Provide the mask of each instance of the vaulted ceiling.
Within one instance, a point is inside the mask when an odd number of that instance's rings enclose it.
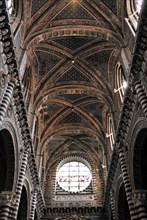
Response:
[[[44,155],[44,161],[45,169],[47,170],[56,163],[63,158],[74,154],[83,156],[94,163],[100,170],[102,169],[103,157],[107,150],[108,143],[106,137],[106,117],[107,113],[113,111],[115,102],[114,89],[114,81],[115,65],[120,54],[121,47],[124,46],[123,39],[121,32],[121,7],[123,3],[115,0],[111,1],[105,0],[49,0],[32,0],[32,2],[28,1],[26,5],[27,16],[25,19],[25,25],[20,32],[24,38],[24,47],[27,52],[27,69],[24,78],[25,83],[29,85],[31,99],[28,111],[36,115],[37,127],[36,133],[38,138],[36,154],[39,157]],[[104,175],[101,176],[103,182]]]

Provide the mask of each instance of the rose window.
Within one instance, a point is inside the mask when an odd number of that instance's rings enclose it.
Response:
[[[57,178],[58,185],[64,190],[70,192],[79,192],[84,190],[90,185],[92,178],[91,172],[89,168],[84,164],[80,162],[74,161],[66,163],[64,165],[60,167],[57,173],[56,179]]]

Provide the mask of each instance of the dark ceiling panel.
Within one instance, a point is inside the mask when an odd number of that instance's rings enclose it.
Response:
[[[63,118],[59,123],[60,124],[65,124],[68,123],[66,124],[75,123],[81,123],[81,117],[74,112],[72,112],[70,113]]]
[[[38,51],[40,50],[36,51],[37,59],[38,57],[39,67],[39,77],[41,78],[45,74],[51,70],[51,69],[62,59],[57,56],[53,55],[53,54],[42,51]]]
[[[88,96],[84,94],[64,94],[60,95],[60,96],[68,100],[72,101],[76,101],[80,99],[87,98]]]
[[[82,73],[77,69],[74,67],[72,67],[72,68],[68,70],[65,74],[60,77],[57,82],[63,82],[78,81],[83,81],[90,82],[90,80]]]
[[[116,0],[100,0],[115,14],[117,14],[117,5]]]
[[[72,2],[69,4],[53,19],[54,21],[57,20],[73,19],[81,19],[92,20],[96,20],[95,17],[94,17],[84,8],[79,4],[76,2],[74,3]]]
[[[83,151],[83,149],[79,147],[79,146],[75,144],[70,144],[72,145],[68,146],[68,150],[71,151]]]
[[[62,106],[60,105],[54,104],[50,104],[47,106],[46,107],[44,110],[44,121],[48,121],[56,112],[62,108]]]
[[[54,139],[49,141],[47,147],[48,145],[49,153],[51,153],[51,150],[54,150],[58,147],[64,142],[63,139],[61,139],[57,138],[59,139]]]
[[[59,38],[61,39],[55,39],[54,41],[69,49],[74,51],[75,50],[90,42],[94,40],[96,38],[90,37],[81,37],[75,36],[77,37],[73,36],[68,36],[70,37]]]
[[[86,110],[87,111],[94,115],[99,121],[101,124],[102,122],[102,116],[103,104],[96,102],[98,103],[91,103],[84,106],[84,107]]]
[[[46,0],[32,0],[32,6],[31,11],[31,15],[34,15],[39,9],[40,8],[48,1]]]
[[[107,78],[108,76],[108,64],[110,56],[112,52],[112,50],[104,50],[99,52],[98,52],[87,57],[86,58],[87,61],[91,63],[89,64],[91,64],[98,70]]]

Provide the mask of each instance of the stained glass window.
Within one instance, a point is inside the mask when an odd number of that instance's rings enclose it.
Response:
[[[140,12],[141,7],[143,0],[134,0],[135,2],[135,6],[137,11]]]
[[[116,88],[114,89],[114,93],[118,93],[120,97],[121,102],[123,102],[123,98],[124,96],[125,90],[127,87],[127,83],[125,79],[124,72],[121,64],[118,62],[116,66],[116,73],[115,82],[116,80],[115,84]]]
[[[112,119],[110,114],[108,114],[107,117],[107,130],[106,137],[109,138],[111,150],[113,150],[113,146],[115,141],[114,138],[114,133],[112,123]]]
[[[13,0],[7,0],[7,6],[10,16],[12,14],[13,6]]]
[[[71,192],[78,192],[82,191],[88,187],[91,181],[92,177],[90,170],[86,165],[80,162],[74,161],[65,164],[61,167],[60,168],[57,174],[57,181],[60,187],[66,191]]]

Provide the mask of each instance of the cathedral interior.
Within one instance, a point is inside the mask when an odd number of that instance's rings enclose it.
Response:
[[[147,122],[147,1],[135,0],[0,0],[0,134],[0,220],[147,220]]]

